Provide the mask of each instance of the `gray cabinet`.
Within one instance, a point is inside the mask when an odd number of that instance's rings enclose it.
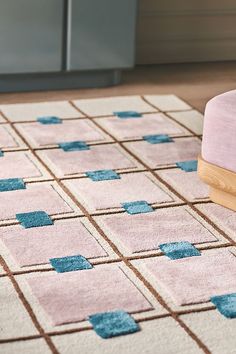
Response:
[[[59,71],[61,68],[62,37],[63,0],[0,0],[0,73],[25,73],[36,72]]]
[[[134,65],[136,9],[137,0],[0,0],[0,92],[87,87],[97,87],[117,84],[120,79],[120,71],[124,68],[130,68]]]
[[[72,0],[71,9],[71,33],[70,52],[68,67],[73,70],[96,69],[113,69],[133,67],[134,63],[134,54],[136,10],[136,0]]]

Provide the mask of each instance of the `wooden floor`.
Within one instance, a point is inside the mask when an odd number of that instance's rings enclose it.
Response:
[[[119,86],[100,89],[88,89],[42,92],[16,93],[0,94],[0,104],[5,103],[27,102],[83,98],[124,95],[143,94],[161,94],[174,93],[185,100],[200,111],[204,110],[205,103],[213,96],[222,92],[236,88],[235,77],[236,79],[236,62],[225,62],[223,63],[209,63],[187,64],[176,64],[145,66],[139,66],[133,70],[124,72],[122,82]]]

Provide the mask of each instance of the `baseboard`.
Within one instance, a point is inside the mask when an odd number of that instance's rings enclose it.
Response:
[[[13,92],[33,91],[48,90],[74,89],[83,88],[97,88],[111,86],[119,84],[121,79],[121,70],[91,70],[89,71],[80,71],[62,72],[48,73],[26,74],[8,74],[0,75],[0,93]]]

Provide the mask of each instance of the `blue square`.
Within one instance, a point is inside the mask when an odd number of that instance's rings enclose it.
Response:
[[[24,228],[28,228],[45,226],[52,225],[53,223],[52,219],[50,217],[46,212],[42,211],[33,211],[35,212],[22,213],[16,214],[16,218],[21,224]]]
[[[219,312],[227,318],[236,318],[236,293],[232,293],[230,294],[215,296],[211,297],[211,301],[216,307]]]
[[[142,117],[142,114],[136,111],[116,111],[118,112],[113,112],[113,114],[122,119],[134,118],[138,118]]]
[[[138,325],[130,315],[126,312],[122,310],[116,310],[118,311],[99,313],[89,316],[89,321],[92,325],[96,333],[101,337],[105,339],[117,336],[129,334],[134,333],[140,330]]]
[[[37,120],[39,123],[46,125],[56,124],[60,124],[62,123],[62,119],[59,118],[55,116],[46,116],[44,117],[38,117]]]
[[[93,267],[89,261],[84,257],[80,255],[75,255],[77,256],[70,256],[58,258],[54,258],[50,259],[50,262],[53,267],[56,271],[56,272],[61,273],[67,272],[80,270],[89,269],[93,268]]]
[[[100,181],[109,180],[120,179],[120,176],[113,170],[99,170],[95,171],[92,171],[86,172],[86,175],[93,181]]]
[[[12,178],[10,179],[4,179],[0,180],[0,192],[11,191],[17,190],[26,189],[25,183],[24,183],[23,179],[19,178]]]
[[[143,136],[143,139],[148,142],[148,143],[153,144],[168,143],[173,142],[173,139],[169,137],[169,136],[165,134],[160,134],[162,135],[149,135]]]
[[[197,248],[187,241],[184,241],[180,242],[174,242],[172,243],[160,244],[159,247],[163,253],[164,252],[167,257],[173,260],[183,258],[195,256],[201,256],[201,254],[197,249]]]
[[[132,202],[122,203],[122,205],[127,212],[127,213],[132,214],[146,213],[154,211],[153,210],[153,208],[145,201],[134,201],[136,202]]]
[[[2,150],[0,150],[0,157],[4,156],[4,154]]]
[[[197,171],[197,167],[198,165],[197,160],[191,160],[189,161],[177,162],[176,165],[178,167],[182,170],[184,170],[186,172],[190,172]]]
[[[79,151],[88,150],[91,148],[83,141],[74,141],[72,142],[63,142],[58,144],[61,149],[62,149],[66,152],[75,151]]]

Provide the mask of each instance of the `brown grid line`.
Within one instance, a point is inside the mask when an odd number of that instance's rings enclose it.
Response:
[[[43,336],[39,334],[39,335],[26,336],[22,337],[11,338],[5,339],[0,339],[0,344],[10,343],[14,342],[23,341],[32,340],[36,339],[43,338]]]
[[[51,331],[45,332],[47,335],[52,336],[57,336],[76,333],[92,330],[92,326],[88,325],[90,326],[86,326],[77,328],[67,329],[60,331]],[[0,340],[0,344],[5,343],[9,343],[19,341],[31,340],[40,338],[44,338],[40,334],[39,335],[35,335],[20,337],[13,338],[3,339]],[[215,310],[215,306],[209,306],[207,307],[189,310],[174,311],[178,315],[185,315],[193,313],[197,313]],[[155,315],[145,316],[144,318],[136,319],[135,321],[139,323],[160,319],[164,318],[171,317],[171,313],[164,313],[166,314]]]
[[[125,258],[129,261],[139,260],[144,259],[160,257],[164,255],[163,251],[158,253],[150,253],[141,255],[125,256]],[[55,271],[54,270],[53,268],[36,268],[34,269],[30,269],[19,271],[11,271],[12,275],[16,276],[19,275],[43,272]],[[98,265],[107,264],[118,263],[122,261],[123,260],[119,258],[113,259],[102,259],[106,257],[98,257],[96,258],[101,258],[101,260],[93,261],[93,259],[90,259],[90,263],[95,266]],[[230,244],[216,244],[215,246],[213,242],[212,245],[209,245],[205,246],[201,244],[200,252],[201,251],[218,249],[219,248],[228,248],[233,246],[229,243]],[[9,276],[6,272],[5,274],[0,274],[0,278]],[[155,250],[152,251],[155,252]]]
[[[48,144],[44,146],[43,145],[32,148],[35,150],[33,151],[50,150],[55,149],[59,149],[59,146],[56,144]],[[89,146],[93,146],[108,145],[115,144],[115,142],[113,141],[97,141],[92,142],[88,142]],[[170,136],[174,139],[178,139],[191,138],[196,137],[201,138],[201,135],[181,135],[175,136],[174,134]],[[127,139],[119,140],[119,142],[126,143],[134,142],[138,142],[143,141],[143,140],[142,136],[141,138]],[[1,150],[11,149],[8,151],[5,152],[17,152],[27,150],[29,149],[22,147],[18,147],[20,148],[4,148]],[[21,134],[20,137],[22,137]],[[95,119],[97,118],[92,118]]]
[[[109,210],[105,212],[91,212],[90,215],[93,216],[104,216],[109,215],[126,213],[126,211],[122,209],[118,210],[113,211]],[[64,214],[63,216],[60,216],[60,214],[53,214],[51,217],[53,221],[65,219],[83,218],[86,216],[82,215],[68,215]],[[180,206],[184,206],[187,204],[183,202],[181,203],[182,202],[178,203],[177,203],[169,205],[155,205],[151,207],[155,210],[161,209],[172,208]],[[14,219],[10,219],[12,220],[2,221],[1,220],[0,227],[4,227],[20,225],[20,223]],[[25,182],[28,184],[44,182],[55,182],[52,179],[47,181],[43,181]],[[57,218],[54,217],[57,216]]]

